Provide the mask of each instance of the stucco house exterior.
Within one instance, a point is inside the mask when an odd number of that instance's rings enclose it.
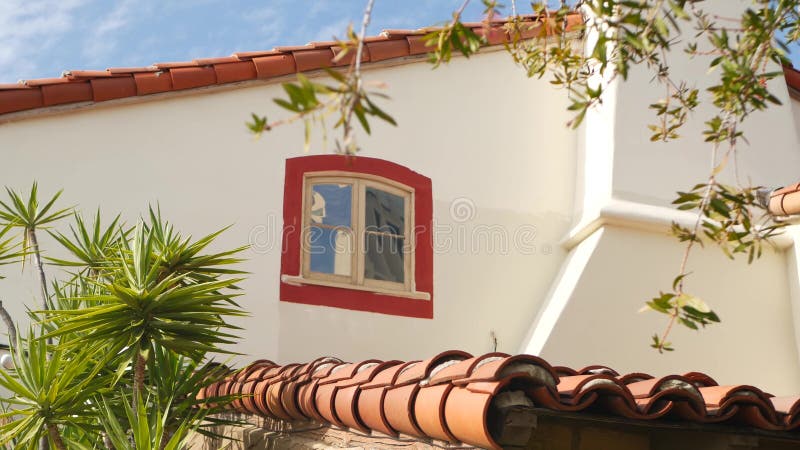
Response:
[[[696,249],[690,263],[692,291],[712,305],[724,322],[697,333],[682,329],[674,331],[675,352],[660,355],[649,347],[650,336],[664,327],[663,317],[638,311],[644,302],[669,286],[679,266],[684,246],[668,233],[671,222],[693,223],[694,215],[671,208],[676,190],[687,189],[707,175],[709,150],[700,133],[702,119],[688,124],[681,139],[667,144],[650,142],[647,126],[653,119],[645,106],[659,98],[644,71],[634,70],[628,80],[611,82],[602,106],[590,112],[579,130],[569,130],[566,96],[544,80],[530,79],[512,63],[501,45],[490,45],[470,60],[460,58],[431,71],[420,31],[390,30],[367,42],[363,69],[366,80],[386,82],[391,100],[383,103],[400,125],[375,124],[371,136],[358,136],[363,151],[354,159],[334,154],[316,134],[309,153],[302,150],[302,129],[282,126],[255,141],[244,125],[252,112],[278,118],[283,113],[270,99],[282,96],[281,83],[295,78],[295,72],[323,78],[337,51],[334,43],[319,43],[191,61],[97,71],[66,71],[63,77],[0,85],[0,144],[4,153],[0,176],[3,185],[22,188],[37,179],[43,191],[65,190],[64,198],[86,212],[120,213],[131,222],[156,201],[175,225],[196,236],[233,224],[219,239],[219,246],[252,245],[242,268],[250,273],[241,302],[251,315],[240,320],[242,361],[264,358],[284,363],[334,355],[345,360],[389,359],[414,360],[454,347],[476,355],[494,352],[535,354],[552,364],[577,368],[600,363],[622,373],[645,371],[654,374],[701,372],[712,374],[718,383],[754,385],[779,396],[800,393],[800,232],[791,226],[758,262],[731,261],[717,248]],[[779,79],[772,88],[783,104],[749,118],[739,153],[738,168],[753,184],[778,187],[797,182],[800,161],[800,101],[795,93],[797,73],[787,68],[788,87]],[[26,274],[12,274],[0,287],[0,297],[15,317],[24,317],[24,304],[36,297],[36,284]],[[705,85],[703,62],[676,58],[672,71],[678,76]]]

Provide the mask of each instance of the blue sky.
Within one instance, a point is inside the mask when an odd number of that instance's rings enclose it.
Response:
[[[313,40],[330,40],[333,35],[343,36],[348,23],[359,24],[366,1],[359,0],[226,0],[0,0],[0,82],[13,82],[24,79],[59,76],[64,70],[143,66],[158,62],[182,61],[202,57],[225,56],[237,51],[264,50],[280,45],[304,44]],[[415,28],[444,22],[463,0],[377,0],[369,33],[376,34],[386,28]],[[476,0],[466,13],[467,20],[481,18],[481,4]]]

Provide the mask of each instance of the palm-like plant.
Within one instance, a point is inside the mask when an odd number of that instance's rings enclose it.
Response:
[[[13,440],[15,449],[36,449],[40,439],[46,436],[54,447],[60,450],[67,449],[59,427],[67,426],[79,429],[91,427],[92,397],[110,385],[108,377],[101,375],[96,350],[83,348],[70,352],[51,348],[44,337],[36,335],[30,328],[26,339],[19,338],[11,350],[14,366],[12,370],[0,370],[0,385],[11,393],[12,397],[4,401],[13,407],[0,417],[9,421],[0,427],[0,445],[7,444]]]
[[[153,395],[145,403],[140,399],[132,402],[136,407],[129,406],[127,401],[122,401],[126,421],[119,421],[116,409],[103,399],[101,405],[100,421],[106,433],[114,448],[118,450],[182,450],[190,432],[199,424],[205,412],[201,410],[195,410],[181,418],[176,429],[169,431],[165,425],[172,419],[166,414],[162,413],[157,401],[153,401]]]
[[[24,251],[20,251],[20,246],[14,237],[8,237],[9,232],[12,228],[11,224],[0,227],[0,265],[11,264],[16,262],[24,257]],[[10,315],[3,305],[2,299],[0,299],[0,318],[5,324],[7,328],[10,342],[15,342],[17,338],[16,327]],[[0,273],[0,280],[4,278]]]
[[[18,192],[6,187],[10,202],[6,203],[0,200],[0,219],[13,227],[23,228],[23,250],[31,255],[39,277],[43,308],[47,310],[49,297],[47,283],[42,263],[41,253],[36,233],[37,229],[44,229],[54,222],[69,215],[73,208],[53,210],[53,206],[63,192],[59,191],[45,203],[41,206],[38,197],[38,183],[34,182],[26,201]]]
[[[33,256],[42,286],[43,311],[30,313],[37,326],[24,341],[13,340],[16,370],[0,371],[0,385],[14,393],[12,399],[1,399],[4,406],[12,406],[0,419],[11,421],[0,427],[0,447],[33,449],[40,438],[40,448],[97,449],[99,444],[109,448],[125,449],[132,438],[140,449],[180,449],[189,430],[199,427],[208,414],[218,411],[230,398],[214,398],[213,407],[198,408],[197,391],[223,374],[205,365],[206,352],[224,352],[219,346],[235,342],[226,317],[245,315],[235,302],[241,271],[228,268],[241,260],[235,256],[247,247],[216,253],[206,251],[223,229],[197,240],[182,236],[151,207],[148,223],[141,222],[132,230],[124,230],[118,215],[107,225],[101,224],[99,210],[89,222],[77,214],[68,234],[53,232],[49,234],[72,255],[64,259],[48,258],[49,262],[73,272],[68,280],[52,282],[53,296],[48,293],[36,231],[71,213],[69,208],[51,212],[60,192],[40,207],[37,199],[38,188],[35,182],[27,199],[8,188],[9,204],[0,202],[0,220],[9,224],[0,229],[0,264],[17,260],[28,250]],[[22,251],[14,253],[15,240],[4,238],[13,228],[23,228]],[[149,404],[144,406],[140,400],[147,397]],[[149,408],[154,410],[150,415],[142,412]]]
[[[210,429],[219,425],[228,425],[241,423],[215,416],[215,414],[224,411],[224,406],[232,399],[219,397],[207,398],[198,401],[197,395],[198,391],[230,374],[230,370],[226,366],[214,363],[201,364],[191,359],[166,350],[157,346],[148,362],[148,372],[159,376],[151,378],[154,392],[169,393],[168,397],[164,395],[157,397],[159,409],[165,413],[165,420],[163,426],[165,440],[175,434],[182,422],[182,417],[195,414],[197,409],[202,409],[204,413],[203,422],[196,431],[210,437],[220,437]]]
[[[179,233],[175,231],[173,225],[162,219],[160,209],[154,210],[151,206],[150,211],[150,223],[146,226],[153,236],[154,240],[154,250],[159,260],[163,272],[186,277],[186,282],[192,283],[212,281],[223,275],[238,275],[244,272],[226,267],[243,261],[235,256],[248,248],[248,246],[243,246],[230,250],[217,253],[201,254],[220,234],[226,231],[229,227],[222,228],[193,242],[190,236],[185,238]]]
[[[20,250],[20,246],[16,241],[16,237],[8,236],[13,227],[9,224],[0,227],[0,265],[12,264],[18,262],[23,255],[24,257],[24,252]],[[2,275],[0,275],[0,279],[4,279]]]
[[[53,258],[45,258],[51,263],[58,266],[73,268],[77,270],[77,275],[87,275],[91,278],[96,278],[113,263],[121,240],[128,238],[129,231],[124,230],[120,222],[120,215],[116,216],[106,227],[102,227],[100,209],[95,212],[93,223],[87,225],[81,214],[75,212],[73,215],[75,224],[70,226],[70,235],[66,235],[59,232],[48,232],[63,247],[75,258],[70,260]]]
[[[72,310],[56,310],[49,312],[52,319],[63,320],[64,324],[47,336],[56,337],[69,333],[87,333],[83,342],[73,341],[67,345],[85,345],[104,348],[111,352],[126,352],[134,363],[133,399],[143,394],[146,361],[155,345],[199,361],[208,351],[220,351],[219,345],[233,343],[235,336],[220,330],[238,328],[225,322],[224,317],[245,315],[233,300],[236,295],[227,290],[241,278],[215,279],[211,281],[195,282],[185,273],[176,274],[162,264],[162,258],[155,252],[156,234],[153,227],[146,227],[141,222],[135,229],[130,250],[121,248],[119,274],[95,282],[103,293],[83,299],[96,305]]]

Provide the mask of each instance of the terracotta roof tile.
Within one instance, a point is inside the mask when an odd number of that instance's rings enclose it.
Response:
[[[0,90],[5,90],[26,89],[30,89],[30,87],[25,84],[24,81],[19,81],[16,83],[0,83]]]
[[[232,56],[236,57],[241,60],[245,60],[263,56],[279,55],[282,54],[281,52],[273,49],[273,50],[254,51],[240,52],[235,52]]]
[[[800,213],[800,183],[796,183],[773,191],[770,195],[768,206],[769,212],[776,216],[786,216]]]
[[[302,72],[314,70],[332,66],[333,52],[330,48],[320,49],[315,49],[305,49],[301,51],[293,51],[291,52],[295,60],[297,72]]]
[[[70,79],[78,79],[85,78],[89,79],[94,78],[101,78],[114,76],[115,74],[111,73],[110,70],[76,70],[72,71],[68,71],[64,73],[64,76]]]
[[[565,367],[551,367],[548,362],[535,356],[492,353],[473,357],[461,351],[447,351],[423,361],[408,362],[368,360],[345,364],[335,358],[321,358],[309,363],[278,366],[269,361],[259,361],[206,388],[197,398],[212,401],[215,396],[242,395],[230,405],[233,410],[281,420],[309,420],[366,433],[377,433],[499,449],[496,425],[492,419],[499,408],[544,408],[565,412],[600,414],[636,420],[668,420],[706,424],[722,423],[788,433],[787,438],[800,439],[800,397],[775,398],[755,387],[746,385],[720,386],[710,377],[701,373],[655,377],[640,372],[622,376],[607,366],[590,366],[577,370]]]
[[[66,72],[63,77],[26,80],[26,86],[39,91],[13,94],[8,91],[21,90],[17,84],[0,84],[0,115],[58,104],[104,100],[153,94],[220,84],[238,82],[257,78],[261,79],[282,76],[298,72],[318,70],[327,67],[347,65],[353,60],[354,51],[336,62],[334,58],[341,50],[335,41],[322,41],[299,46],[284,46],[269,50],[234,53],[230,56],[203,58],[192,61],[157,63],[151,66],[97,70],[77,70]],[[423,36],[436,28],[424,28],[415,30],[386,30],[379,35],[365,38],[366,44],[362,53],[362,62],[376,62],[428,53],[432,49],[424,45]],[[471,24],[477,33],[486,33],[490,46],[507,41],[501,19],[496,19],[488,30],[482,23]],[[529,36],[538,36],[555,32],[555,26],[544,27],[539,17],[531,16],[524,19],[534,25]],[[578,24],[582,21],[578,14],[571,14],[570,24]],[[111,79],[118,76],[126,77],[124,81],[96,82]],[[50,88],[56,85],[67,85],[62,88]]]
[[[385,40],[365,43],[365,45],[369,51],[371,60],[373,62],[381,61],[389,59],[402,57],[410,55],[410,49],[408,41],[404,39],[397,40]]]
[[[177,90],[194,88],[212,85],[216,84],[216,74],[213,67],[204,66],[206,67],[180,67],[171,69],[169,72],[172,78],[172,87]]]
[[[159,72],[152,72],[134,73],[134,80],[137,87],[137,91],[138,95],[145,95],[171,91],[173,89],[171,77],[165,72],[157,71]]]
[[[156,63],[152,65],[161,70],[166,70],[176,68],[195,67],[199,65],[196,61],[185,61],[181,62],[166,62]]]
[[[356,52],[353,48],[337,60],[336,58],[338,57],[342,50],[342,48],[338,46],[335,46],[330,48],[334,55],[334,64],[337,66],[342,66],[351,64],[355,57]],[[361,59],[362,63],[371,62],[370,53],[368,47],[365,45],[362,50]]]
[[[423,36],[410,36],[406,38],[406,39],[409,44],[409,56],[424,54],[428,53],[434,50],[435,47],[426,45],[426,41]]]
[[[147,66],[145,67],[118,68],[111,68],[107,69],[110,73],[115,74],[128,74],[144,72],[156,72],[161,70],[154,66]]]
[[[40,89],[28,89],[10,88],[8,89],[0,89],[0,114],[12,112],[24,109],[29,109],[38,108],[44,106],[42,92]]]
[[[93,96],[93,100],[97,102],[120,98],[137,96],[137,88],[133,76],[120,77],[98,78],[90,80]]]
[[[195,59],[193,62],[197,65],[209,65],[218,64],[231,63],[241,61],[235,56],[227,56],[223,57],[216,57]]]
[[[257,78],[261,79],[282,76],[297,72],[317,70],[326,67],[349,64],[353,57],[348,55],[339,61],[332,61],[339,50],[336,42],[324,41],[298,46],[284,46],[269,50],[238,52],[230,56],[204,58],[182,62],[165,62],[143,67],[113,68],[102,70],[78,70],[67,72],[68,76],[27,80],[25,85],[39,92],[21,91],[17,83],[0,84],[0,115],[60,104],[103,100],[152,94],[219,84],[238,82]],[[422,28],[414,30],[385,30],[379,35],[365,38],[366,44],[362,62],[375,62],[427,53],[433,49],[425,45],[424,35],[437,28]],[[521,17],[526,25],[521,33],[524,38],[540,37],[566,31],[575,31],[582,26],[582,17],[574,12],[567,17],[567,25],[564,29],[533,14]],[[466,23],[478,34],[486,37],[489,45],[498,45],[508,42],[509,37],[503,26],[504,18],[495,18],[488,27],[483,23]],[[133,75],[136,91],[131,89],[130,80],[113,83],[88,83],[57,89],[44,88],[47,86],[114,77],[118,75]],[[793,96],[800,100],[800,72],[790,67],[784,67],[785,79]],[[775,208],[779,211],[780,205],[776,199]]]
[[[237,62],[213,64],[213,70],[215,71],[217,83],[221,84],[254,79],[258,76],[255,64],[251,61],[239,61]]]
[[[68,78],[64,77],[58,77],[56,78],[46,78],[27,80],[24,81],[24,84],[30,87],[35,87],[54,84],[58,84],[69,83],[73,81]]]
[[[76,82],[49,84],[41,86],[44,106],[49,106],[69,103],[73,103],[93,100],[92,86],[87,80],[86,82]]]

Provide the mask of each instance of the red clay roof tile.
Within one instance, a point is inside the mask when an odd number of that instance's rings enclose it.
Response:
[[[31,88],[21,81],[20,81],[16,83],[0,83],[0,91],[3,90],[27,89],[31,89]]]
[[[224,57],[217,57],[203,58],[195,59],[193,62],[197,65],[203,66],[204,65],[222,64],[227,63],[231,63],[241,61],[235,56],[226,56]]]
[[[144,72],[156,72],[161,70],[154,66],[146,66],[148,67],[115,68],[111,68],[107,69],[110,73],[115,74],[128,74]]]
[[[196,67],[200,64],[194,61],[186,61],[178,62],[163,62],[152,64],[156,67],[161,70],[166,70],[175,68]]]
[[[399,39],[397,40],[385,40],[373,42],[367,42],[365,45],[368,49],[370,53],[370,57],[372,62],[380,61],[407,56],[410,54],[410,50],[408,41],[404,39]]]
[[[89,79],[94,78],[102,78],[114,76],[109,70],[75,70],[71,71],[64,72],[64,76],[71,79],[80,79],[85,78]]]
[[[343,66],[351,64],[354,59],[355,59],[356,51],[355,49],[351,49],[342,56],[338,56],[342,53],[342,47],[335,46],[330,48],[334,55],[334,65],[339,66]],[[361,62],[365,63],[370,61],[370,53],[368,48],[365,45],[362,49]]]
[[[168,73],[158,71],[160,72],[152,72],[134,73],[134,80],[137,87],[137,91],[138,95],[144,95],[172,91],[172,80]]]
[[[8,89],[6,90],[0,90],[0,114],[23,110],[36,108],[44,106],[41,89]]]
[[[34,87],[55,84],[60,84],[69,83],[73,81],[68,78],[64,77],[58,77],[56,78],[46,78],[27,80],[24,81],[25,85],[30,87]]]
[[[132,75],[122,77],[98,78],[90,80],[93,96],[93,100],[97,102],[121,98],[136,96],[137,92],[136,84]]]
[[[262,51],[238,52],[226,57],[214,57],[182,62],[165,62],[143,67],[111,68],[104,71],[79,70],[67,72],[68,76],[27,80],[24,85],[37,91],[22,91],[19,85],[10,83],[0,84],[0,115],[60,104],[103,100],[152,94],[260,78],[277,77],[293,73],[349,64],[353,57],[349,55],[338,61],[332,61],[339,50],[336,42],[326,41],[299,46],[288,46]],[[423,28],[415,30],[385,30],[379,35],[366,38],[361,62],[374,62],[428,53],[432,48],[425,45],[424,35],[436,28]],[[545,21],[537,15],[522,16],[525,23],[522,35],[525,39],[578,30],[582,25],[582,18],[577,12],[567,16],[566,27]],[[478,34],[486,37],[488,45],[499,45],[508,41],[508,36],[503,27],[504,18],[494,18],[489,28],[483,23],[465,24]],[[57,85],[68,85],[78,80],[91,81],[113,77],[118,75],[133,75],[136,89],[132,90],[130,80],[111,83],[84,83],[62,88],[51,88]],[[800,72],[790,67],[784,67],[785,79],[793,95],[800,99]],[[773,199],[776,211],[780,210],[780,202],[786,199],[776,195]]]
[[[170,69],[170,73],[172,78],[172,83],[173,89],[187,89],[201,87],[216,84],[216,74],[213,67],[182,67]]]
[[[233,56],[241,60],[246,60],[258,57],[276,55],[282,54],[281,52],[273,49],[271,50],[255,51],[239,52],[233,53],[232,57]]]
[[[74,82],[42,85],[43,105],[48,106],[63,104],[80,102],[93,100],[91,84],[88,82]]]
[[[241,61],[232,63],[216,64],[213,66],[216,76],[217,83],[221,84],[254,79],[258,77],[255,64],[251,61]]]
[[[77,102],[109,100],[126,96],[139,96],[226,83],[238,82],[256,78],[267,78],[287,75],[293,73],[349,64],[354,56],[348,55],[337,61],[332,60],[340,52],[337,41],[323,41],[300,46],[286,46],[264,51],[238,52],[226,57],[213,57],[181,62],[164,62],[145,67],[111,68],[104,71],[88,70],[77,70],[69,72],[63,77],[26,80],[26,86],[42,91],[38,93],[10,94],[5,92],[20,89],[16,84],[0,84],[0,114],[4,114],[58,104]],[[374,62],[423,54],[432,49],[424,45],[423,35],[436,28],[426,28],[414,30],[386,30],[379,35],[365,38],[366,45],[362,54],[362,62]],[[60,89],[48,89],[45,93],[43,86],[49,86],[111,78],[119,75],[132,76],[136,89],[132,90],[130,80],[111,83],[86,83]],[[487,35],[490,46],[504,41],[501,19],[494,19]],[[538,17],[532,15],[523,19],[531,23],[536,23],[536,31],[530,31],[532,37],[543,34],[544,30]],[[569,16],[569,29],[573,29],[581,23],[581,17],[576,13]],[[486,33],[485,24],[471,24],[476,32]],[[553,25],[545,31],[551,34],[557,31]],[[96,87],[101,92],[93,92]]]
[[[268,78],[291,74],[297,71],[294,58],[290,55],[280,54],[261,57],[256,57],[252,60],[255,65],[258,78]]]
[[[673,420],[703,424],[726,423],[788,433],[787,438],[800,440],[800,397],[775,398],[752,386],[718,386],[714,380],[701,372],[655,378],[641,372],[622,376],[606,366],[589,366],[579,370],[551,366],[542,359],[527,355],[510,356],[500,353],[492,353],[470,358],[465,352],[449,351],[423,361],[409,362],[368,360],[354,363],[341,363],[338,359],[328,358],[301,365],[272,366],[270,362],[259,362],[208,387],[197,397],[209,402],[214,396],[230,394],[244,396],[231,404],[233,410],[283,420],[313,420],[366,433],[377,432],[392,436],[402,435],[489,448],[499,448],[492,418],[500,407],[545,408],[565,412],[601,414],[639,420]]]
[[[297,71],[301,72],[314,70],[332,66],[333,53],[331,49],[327,48],[325,49],[314,49],[299,51],[293,51],[292,54],[294,57],[296,63]]]
[[[423,54],[426,54],[434,50],[435,47],[426,45],[426,39],[422,36],[410,36],[406,38],[409,45],[409,55],[411,56]]]

